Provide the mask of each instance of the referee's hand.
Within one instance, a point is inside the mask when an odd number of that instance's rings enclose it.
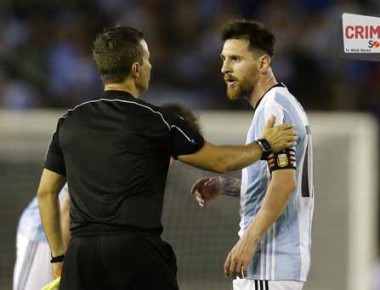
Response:
[[[55,276],[55,278],[57,278],[61,277],[63,264],[62,262],[57,262],[59,263],[55,263],[51,264],[53,265],[53,272]]]
[[[295,146],[297,144],[296,141],[297,135],[292,124],[286,123],[276,126],[274,126],[275,122],[275,116],[272,115],[266,123],[262,137],[268,141],[272,148],[272,152],[277,152],[281,151],[286,148]]]

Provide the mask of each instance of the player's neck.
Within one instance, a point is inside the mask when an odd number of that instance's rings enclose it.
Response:
[[[126,92],[132,95],[133,97],[138,98],[140,94],[138,89],[136,87],[134,82],[129,80],[130,79],[126,79],[124,82],[120,83],[113,83],[105,84],[104,89],[105,91],[109,90],[113,90],[122,91]]]
[[[260,100],[269,89],[273,86],[277,84],[277,81],[274,76],[271,72],[269,74],[263,75],[260,78],[257,84],[256,84],[255,88],[250,97],[250,102],[253,106],[255,108]]]

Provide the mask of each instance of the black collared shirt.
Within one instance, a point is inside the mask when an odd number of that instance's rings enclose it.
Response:
[[[105,91],[100,99],[81,104],[71,110],[58,121],[57,129],[50,144],[44,165],[45,168],[67,177],[71,200],[70,219],[72,233],[95,233],[132,228],[161,231],[161,217],[164,192],[170,157],[197,152],[203,145],[205,139],[191,128],[184,119],[170,111],[157,107],[138,99],[125,92],[117,91]]]

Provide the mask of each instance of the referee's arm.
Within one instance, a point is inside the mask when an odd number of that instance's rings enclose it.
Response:
[[[260,159],[262,155],[262,148],[255,142],[245,146],[217,146],[205,141],[204,146],[194,154],[177,156],[179,160],[190,165],[206,170],[215,172],[222,173],[243,168]]]
[[[64,254],[64,246],[62,236],[61,226],[60,219],[60,211],[59,200],[58,196],[61,189],[66,181],[66,177],[47,169],[44,169],[41,178],[38,190],[38,197],[39,207],[42,223],[51,249],[51,253],[53,257],[60,256]]]
[[[260,159],[263,153],[261,147],[255,142],[253,142],[244,146],[219,146],[211,144],[205,140],[204,145],[201,149],[194,153],[189,155],[179,155],[178,159],[185,163],[202,169],[219,173],[222,173],[244,168]],[[277,152],[291,146],[296,146],[296,134],[291,124],[283,124],[273,127],[275,120],[272,116],[267,122],[262,136],[269,142],[274,152]]]

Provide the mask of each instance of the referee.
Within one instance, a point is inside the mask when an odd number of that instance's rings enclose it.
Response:
[[[254,142],[245,146],[216,146],[208,142],[182,118],[169,110],[157,107],[138,99],[148,88],[151,68],[149,60],[149,50],[141,32],[133,28],[119,27],[104,32],[95,39],[93,50],[93,58],[104,84],[104,92],[95,100],[83,103],[70,110],[59,120],[48,150],[38,191],[40,213],[51,250],[53,264],[56,276],[61,276],[61,289],[68,290],[87,289],[166,290],[177,289],[175,256],[171,247],[159,238],[162,232],[161,217],[165,185],[170,157],[202,169],[218,172],[240,169],[261,158],[263,151],[277,151],[295,144],[295,133],[290,124],[272,128],[273,124],[268,125],[262,136],[269,142]],[[58,201],[58,192],[67,180],[69,188],[71,203],[70,213],[72,237],[65,255],[61,234]]]

